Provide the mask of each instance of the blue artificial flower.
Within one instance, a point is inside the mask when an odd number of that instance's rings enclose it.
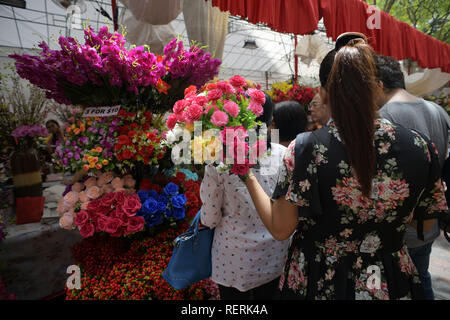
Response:
[[[164,194],[160,194],[157,199],[158,202],[163,202],[167,204],[169,200]]]
[[[183,219],[185,216],[185,211],[184,207],[182,208],[174,208],[172,214],[172,216],[176,219]]]
[[[142,208],[142,209],[145,213],[149,214],[153,214],[157,212],[158,210],[158,205],[157,201],[153,198],[149,198],[143,203]]]
[[[167,208],[167,202],[160,201],[156,202],[158,203],[158,212],[162,213],[166,213],[165,212]]]
[[[178,190],[179,188],[175,183],[169,182],[164,189],[164,194],[168,196],[174,196],[178,194]]]
[[[148,192],[148,196],[156,200],[157,198],[158,200],[159,195],[156,191],[152,190],[149,190]]]
[[[183,194],[178,194],[180,195],[176,195],[171,198],[171,201],[174,208],[184,208],[185,205],[187,201],[186,196]]]
[[[141,203],[143,203],[149,198],[148,191],[144,190],[141,190],[137,192],[138,195],[141,201]]]
[[[148,214],[145,218],[145,219],[147,226],[151,227],[154,226],[159,225],[163,223],[163,219],[162,215],[158,214]]]

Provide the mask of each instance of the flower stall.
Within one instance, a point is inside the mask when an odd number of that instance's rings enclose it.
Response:
[[[189,288],[177,291],[164,281],[161,275],[171,257],[173,239],[185,230],[201,206],[199,195],[201,173],[192,166],[174,166],[171,160],[170,148],[164,140],[168,131],[164,114],[171,110],[176,101],[184,98],[185,88],[202,86],[217,75],[220,61],[194,43],[188,50],[179,39],[174,39],[165,47],[163,56],[156,55],[146,47],[126,47],[124,35],[116,32],[112,33],[104,26],[97,34],[89,26],[84,32],[84,44],[70,37],[59,37],[60,49],[51,50],[46,42],[39,43],[40,55],[16,54],[9,56],[14,59],[17,73],[44,91],[45,95],[64,106],[64,110],[57,110],[67,118],[63,137],[57,143],[53,161],[59,170],[75,174],[76,179],[69,184],[59,200],[57,210],[60,215],[60,227],[69,230],[78,230],[83,240],[73,247],[72,253],[82,272],[81,289],[66,289],[66,299],[202,299],[216,296],[215,289],[207,279]],[[40,134],[37,129],[17,128],[18,139],[30,133]]]

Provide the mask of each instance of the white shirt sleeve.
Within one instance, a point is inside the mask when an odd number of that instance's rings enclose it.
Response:
[[[205,166],[205,171],[200,190],[200,197],[202,202],[201,215],[201,223],[206,226],[213,228],[217,226],[220,222],[222,217],[222,206],[224,189],[223,188],[223,184],[219,183],[219,177],[217,169],[211,165]]]

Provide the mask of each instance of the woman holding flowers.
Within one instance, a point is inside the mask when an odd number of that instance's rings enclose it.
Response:
[[[212,280],[218,284],[221,298],[225,300],[236,299],[242,300],[257,299],[273,299],[282,269],[283,262],[287,251],[288,240],[278,241],[273,239],[257,215],[253,204],[244,184],[237,174],[223,172],[209,163],[206,167],[200,191],[202,206],[201,223],[209,227],[216,227],[212,247]],[[276,172],[286,148],[278,144],[271,143],[268,160],[272,167],[262,165],[260,169],[255,170],[256,177],[261,184],[264,191],[270,194],[274,191],[276,180]],[[273,104],[269,96],[260,91],[248,90],[252,103],[248,106],[260,115],[259,119],[267,125],[271,123],[273,110]],[[240,111],[232,103],[224,105],[224,110],[231,115],[236,114]],[[236,76],[229,80],[232,85],[239,87],[238,81],[244,81],[242,77]],[[214,121],[219,121],[227,115],[219,113]],[[272,164],[277,164],[275,169]]]
[[[301,134],[289,145],[280,168],[277,186],[271,200],[266,194],[258,179],[250,171],[246,184],[261,219],[274,238],[281,240],[287,239],[294,233],[279,286],[284,299],[423,299],[423,290],[416,270],[403,243],[404,234],[411,218],[421,221],[435,213],[448,210],[443,191],[436,149],[428,139],[420,134],[378,118],[375,103],[379,90],[376,80],[376,69],[371,48],[362,40],[352,40],[338,51],[327,84],[327,103],[330,107],[333,120],[330,125],[311,133]],[[423,231],[418,227],[418,234],[423,236]]]

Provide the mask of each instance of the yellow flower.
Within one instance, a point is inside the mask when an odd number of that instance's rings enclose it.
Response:
[[[91,162],[89,165],[89,168],[94,168],[95,167],[95,163]]]
[[[105,158],[102,162],[102,163],[104,166],[108,165],[109,161],[106,159]]]

